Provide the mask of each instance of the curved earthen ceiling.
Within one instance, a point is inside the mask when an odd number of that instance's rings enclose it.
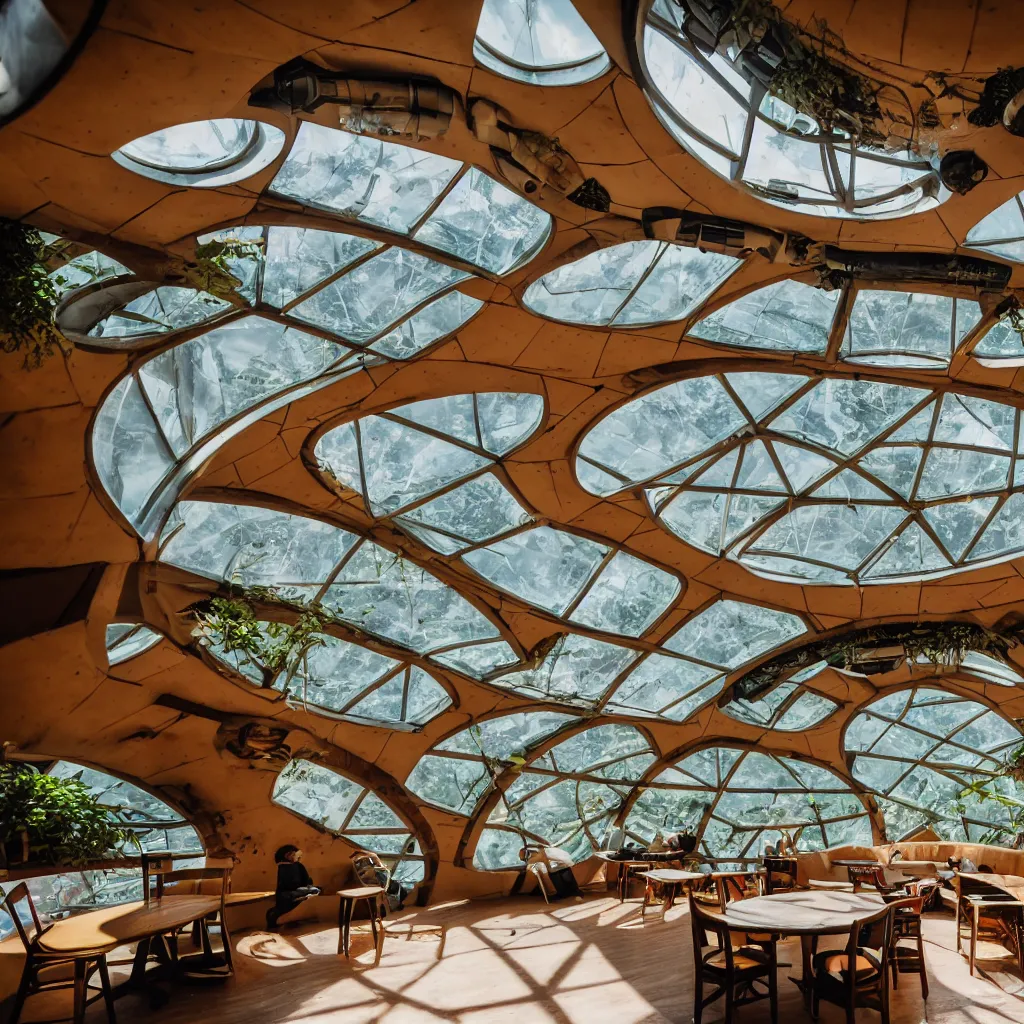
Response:
[[[271,870],[268,849],[300,833],[315,873],[343,875],[338,850],[373,840],[443,895],[500,891],[517,827],[585,856],[612,823],[647,841],[658,822],[700,826],[710,857],[744,856],[762,840],[728,809],[760,771],[794,799],[767,820],[821,832],[816,844],[879,835],[897,779],[875,786],[849,731],[877,698],[936,685],[1014,731],[1024,708],[1018,648],[991,673],[904,668],[870,677],[826,667],[742,706],[728,687],[775,652],[877,622],[957,619],[1009,628],[1024,602],[1018,496],[1024,481],[1024,350],[1003,317],[1024,276],[1012,253],[1014,214],[967,234],[1024,189],[1019,137],[966,122],[984,77],[1015,61],[1013,3],[966,4],[937,18],[924,0],[786,5],[790,21],[824,17],[852,54],[910,91],[938,93],[940,150],[973,149],[989,169],[975,189],[894,217],[814,216],[761,198],[698,161],[661,123],[635,76],[636,4],[575,0],[591,34],[558,53],[491,33],[474,43],[482,5],[434,2],[219,2],[188,10],[128,0],[108,3],[82,51],[46,95],[0,131],[0,212],[72,242],[57,322],[74,344],[33,371],[3,354],[3,564],[11,593],[30,594],[0,655],[7,682],[3,739],[26,759],[76,761],[140,780],[201,820],[206,847],[232,851],[252,887]],[[314,662],[288,673],[233,657],[193,635],[195,604],[230,587],[252,588],[260,621],[292,623],[311,605],[324,617]],[[411,136],[379,131],[379,110],[329,102],[295,115],[264,101],[277,70],[299,58],[330,71],[353,98],[359,81],[419,99]],[[225,296],[197,273],[196,246],[229,242],[238,289]],[[810,793],[824,819],[810,823],[791,810]],[[213,121],[220,126],[149,139],[172,126]],[[499,73],[510,61],[537,84]]]

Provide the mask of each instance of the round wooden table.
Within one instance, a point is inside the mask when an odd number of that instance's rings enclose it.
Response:
[[[809,991],[807,984],[811,976],[811,941],[814,936],[848,934],[858,920],[869,917],[886,905],[879,894],[810,890],[783,893],[730,902],[721,916],[731,929],[753,933],[768,933],[802,937],[802,977],[794,980],[807,997]]]

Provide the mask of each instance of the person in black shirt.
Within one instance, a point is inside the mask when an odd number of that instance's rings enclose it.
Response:
[[[266,919],[268,931],[276,929],[279,917],[295,908],[306,899],[319,894],[321,890],[312,884],[312,880],[306,868],[301,862],[301,849],[291,844],[280,847],[275,854],[277,867],[276,904],[267,912]]]

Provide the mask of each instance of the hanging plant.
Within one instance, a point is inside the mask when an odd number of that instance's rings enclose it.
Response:
[[[259,242],[229,238],[220,240],[214,239],[195,246],[195,259],[184,262],[180,275],[185,285],[207,292],[217,297],[238,303],[242,301],[237,292],[243,283],[232,270],[232,262],[262,259],[263,251]]]
[[[49,277],[46,262],[52,253],[37,229],[23,223],[0,217],[0,340],[6,353],[23,352],[25,369],[37,368],[56,351],[64,351],[69,347],[54,325],[54,313],[58,300],[57,289]]]
[[[310,611],[304,611],[294,625],[259,620],[249,598],[259,596],[250,590],[247,596],[215,597],[193,610],[196,623],[193,633],[200,641],[229,653],[242,653],[272,677],[287,667],[286,686],[312,648],[324,645],[322,618]]]
[[[79,780],[55,777],[39,773],[28,764],[0,763],[0,841],[6,850],[9,863],[22,862],[77,867],[122,856],[124,844],[131,843],[141,850],[134,832],[113,820],[110,808],[101,805],[90,789]]]

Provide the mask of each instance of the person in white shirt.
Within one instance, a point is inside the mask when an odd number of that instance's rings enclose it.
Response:
[[[555,896],[551,899],[558,900],[571,896],[581,899],[582,895],[572,870],[573,860],[566,852],[556,847],[523,847],[520,851],[520,857],[527,865],[542,864],[546,867],[548,875],[555,889]]]

